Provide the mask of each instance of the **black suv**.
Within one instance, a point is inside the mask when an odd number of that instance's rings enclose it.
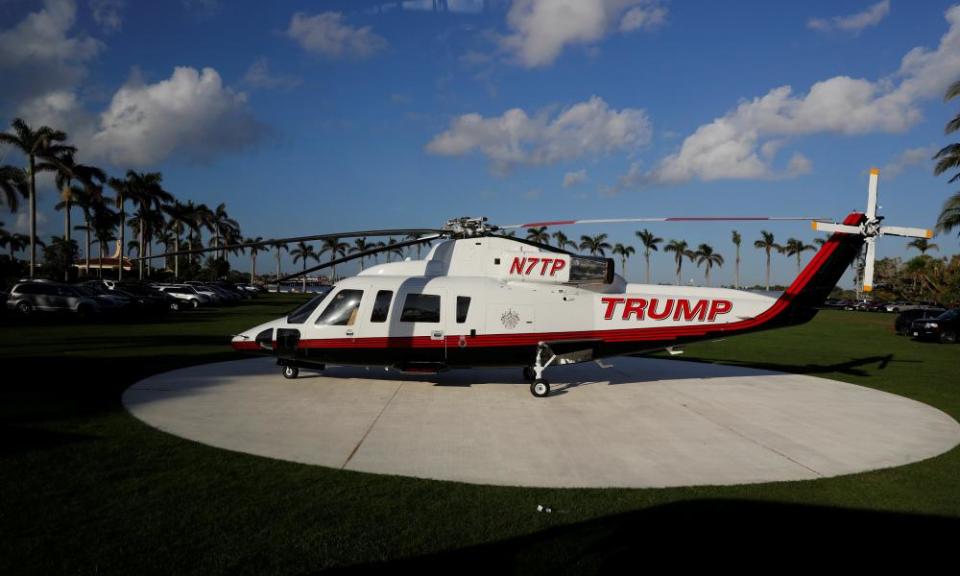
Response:
[[[955,343],[957,340],[957,334],[960,329],[960,309],[949,310],[934,318],[927,318],[914,321],[911,326],[911,335],[920,340],[933,340],[945,343]]]

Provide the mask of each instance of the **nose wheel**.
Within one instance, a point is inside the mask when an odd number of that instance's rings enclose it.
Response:
[[[531,392],[535,397],[542,398],[548,396],[550,392],[550,385],[548,381],[541,378],[542,379],[537,379],[531,384],[530,388]]]
[[[281,370],[283,377],[289,379],[294,379],[298,377],[299,371],[298,367],[290,365],[284,365]]]

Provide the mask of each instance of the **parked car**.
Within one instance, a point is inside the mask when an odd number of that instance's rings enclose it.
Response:
[[[143,285],[136,283],[96,280],[91,280],[81,284],[86,288],[103,295],[116,295],[128,299],[130,303],[130,309],[138,315],[143,316],[162,316],[172,309],[177,310],[180,305],[180,301],[170,295],[164,294]]]
[[[947,310],[941,308],[914,308],[900,313],[895,320],[895,330],[898,335],[911,335],[912,323],[916,320],[931,318],[935,318]]]
[[[76,287],[49,281],[38,282],[30,281],[19,283],[12,288],[6,302],[7,309],[15,311],[22,316],[29,316],[39,312],[55,312],[76,314],[79,318],[87,318],[103,310],[112,310],[122,306],[119,302],[107,300],[99,300],[92,294],[81,290]]]
[[[913,321],[911,325],[911,333],[914,338],[921,340],[932,340],[944,343],[955,343],[957,340],[957,335],[960,330],[960,309],[953,309],[945,312],[933,318],[926,318]]]
[[[181,301],[191,308],[195,309],[203,305],[207,305],[212,302],[211,298],[200,292],[192,286],[188,285],[175,285],[165,286],[158,286],[158,290],[174,297]]]

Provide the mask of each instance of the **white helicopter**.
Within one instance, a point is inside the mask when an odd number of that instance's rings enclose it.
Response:
[[[300,368],[322,370],[327,364],[393,367],[408,372],[436,372],[450,368],[484,366],[520,366],[534,396],[547,397],[551,388],[543,373],[549,366],[591,361],[611,356],[644,354],[688,343],[808,322],[867,242],[864,290],[872,288],[876,237],[883,235],[930,238],[931,230],[883,226],[876,213],[878,170],[871,170],[866,213],[852,212],[839,225],[814,219],[813,229],[834,233],[780,297],[724,288],[631,284],[615,273],[613,259],[580,255],[547,245],[498,234],[503,229],[581,224],[721,220],[801,220],[797,218],[639,218],[540,222],[498,227],[487,224],[486,218],[458,218],[439,229],[361,231],[268,241],[259,244],[380,235],[417,234],[421,237],[393,245],[391,249],[440,240],[424,259],[376,265],[343,280],[285,316],[249,329],[231,339],[235,350],[276,356],[285,378],[297,378]],[[335,259],[282,280],[380,252],[378,248]]]

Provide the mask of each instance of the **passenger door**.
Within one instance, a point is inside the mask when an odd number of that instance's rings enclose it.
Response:
[[[443,291],[426,287],[422,289],[413,289],[402,291],[395,306],[399,311],[391,321],[390,334],[398,346],[404,348],[403,360],[411,362],[446,362],[446,333],[443,308],[446,295]]]

